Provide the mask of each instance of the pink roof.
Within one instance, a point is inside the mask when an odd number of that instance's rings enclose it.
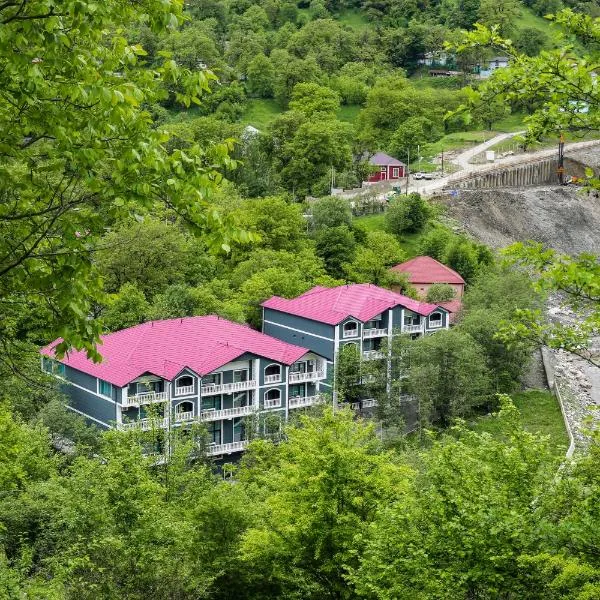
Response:
[[[459,284],[465,284],[464,279],[455,271],[431,257],[427,256],[419,256],[397,265],[391,268],[392,271],[408,273],[410,283],[416,283],[429,284],[436,283]]]
[[[405,166],[405,164],[397,159],[386,154],[382,152],[378,152],[369,158],[369,164],[377,166]]]
[[[316,321],[334,325],[349,317],[353,317],[361,321],[367,321],[387,309],[397,306],[402,306],[414,312],[426,316],[439,307],[437,305],[424,303],[371,284],[353,284],[330,288],[315,287],[299,297],[292,299],[286,299],[276,296],[262,303],[264,307],[307,318]]]
[[[285,364],[292,364],[309,351],[305,348],[289,344],[239,324],[214,316],[202,316],[148,322],[137,326],[101,336],[101,345],[97,346],[104,359],[102,363],[95,363],[88,359],[84,351],[72,351],[60,362],[121,387],[147,372],[171,381],[186,367],[202,377],[247,352]],[[40,352],[52,356],[54,347],[62,340],[58,339],[45,347]]]
[[[462,303],[460,299],[454,299],[449,301],[440,302],[439,305],[444,308],[449,312],[449,318],[451,323],[455,322],[457,314],[460,310],[462,306]]]

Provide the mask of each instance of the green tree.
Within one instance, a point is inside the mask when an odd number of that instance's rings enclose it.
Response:
[[[428,118],[421,116],[417,116],[409,118],[399,125],[399,126],[392,135],[388,145],[388,149],[393,155],[404,161],[417,158],[427,152],[427,143],[436,141],[442,136],[443,132]]]
[[[324,229],[343,226],[350,228],[352,227],[352,214],[349,202],[342,197],[329,196],[315,201],[311,204],[312,222],[314,230]]]
[[[411,345],[408,375],[408,387],[419,403],[421,416],[424,422],[438,422],[447,427],[452,418],[463,416],[469,413],[474,407],[482,405],[490,399],[491,390],[485,355],[477,343],[467,334],[457,330],[446,330],[418,339]]]
[[[431,209],[428,203],[417,193],[412,193],[407,196],[397,195],[389,204],[385,217],[386,227],[389,232],[398,235],[405,233],[415,233],[421,231],[425,226],[431,215]]]
[[[352,260],[356,246],[356,241],[353,233],[345,224],[340,226],[327,228],[319,230],[315,237],[315,250],[317,255],[323,259],[328,275],[341,280],[344,276],[343,264]]]
[[[254,59],[249,62],[247,69],[247,81],[246,83],[248,91],[251,95],[263,98],[271,98],[273,94],[273,87],[274,69],[272,64],[268,57],[263,54],[258,54]]]
[[[64,0],[59,9],[49,0],[17,4],[10,2],[0,5],[0,61],[4,66],[0,75],[0,120],[2,163],[0,167],[0,255],[1,297],[6,301],[35,305],[45,316],[48,329],[65,340],[57,347],[60,353],[73,345],[98,358],[94,346],[101,329],[100,323],[88,320],[91,303],[101,297],[101,284],[93,265],[91,251],[104,231],[116,218],[141,213],[164,201],[196,225],[217,232],[221,229],[219,217],[208,209],[208,196],[220,181],[213,166],[206,167],[205,151],[195,146],[186,151],[169,153],[164,146],[169,137],[159,128],[153,127],[145,107],[166,99],[165,83],[176,89],[175,100],[186,105],[196,102],[212,78],[206,71],[191,72],[180,69],[172,59],[163,59],[151,70],[141,67],[138,61],[144,50],[128,43],[123,33],[143,20],[155,31],[176,27],[181,21],[181,3],[172,1],[162,2],[123,3],[115,0],[99,3],[82,0]],[[214,148],[214,166],[227,161],[227,146]],[[7,342],[12,338],[9,330],[2,328],[0,334]],[[213,240],[218,245],[225,242],[219,233]]]
[[[300,83],[293,87],[289,108],[297,111],[303,114],[308,118],[334,118],[340,107],[340,98],[337,93],[329,88],[313,83]]]
[[[350,411],[338,411],[335,415],[327,408],[321,418],[300,417],[301,426],[286,430],[287,440],[271,450],[276,454],[261,469],[241,470],[240,478],[252,481],[255,494],[253,501],[260,506],[257,523],[245,533],[241,548],[244,561],[271,582],[278,582],[281,587],[277,597],[295,595],[307,599],[328,598],[352,599],[353,593],[347,582],[348,573],[357,565],[365,533],[376,516],[378,506],[394,502],[407,486],[411,475],[410,468],[397,467],[392,457],[380,452],[372,427],[354,419]],[[252,453],[247,460],[253,461]]]
[[[451,232],[446,229],[438,227],[435,227],[429,231],[420,239],[419,248],[419,253],[425,256],[429,256],[439,261],[443,261],[446,255],[446,250],[450,243],[452,238]]]
[[[452,300],[455,296],[455,290],[451,285],[442,283],[435,283],[429,287],[426,297],[426,301],[432,303],[438,303],[447,301]]]
[[[150,310],[150,306],[143,292],[137,288],[135,284],[131,283],[126,283],[121,286],[118,293],[112,296],[108,305],[103,314],[103,321],[106,327],[110,331],[114,331],[132,326],[143,322],[147,317]]]
[[[459,273],[469,283],[476,275],[478,267],[478,256],[477,251],[469,241],[459,238],[452,243],[447,250],[443,262]]]
[[[514,28],[517,17],[520,15],[520,7],[517,0],[481,0],[478,15],[478,20],[485,25],[497,27],[498,31],[501,35],[508,35]]]

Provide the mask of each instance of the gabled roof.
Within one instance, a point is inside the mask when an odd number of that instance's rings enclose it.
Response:
[[[147,322],[130,328],[101,336],[101,342],[98,349],[103,357],[103,363],[95,363],[88,359],[84,351],[72,351],[60,362],[121,387],[145,373],[151,373],[167,380],[172,380],[186,367],[202,377],[248,352],[289,366],[307,353],[308,349],[287,343],[242,325],[214,316],[200,316]],[[62,340],[58,339],[40,350],[45,355],[53,356],[53,349]]]
[[[371,284],[352,284],[330,288],[316,287],[293,299],[286,299],[275,296],[262,303],[263,307],[307,318],[319,322],[335,325],[349,317],[353,317],[364,322],[369,320],[383,311],[396,306],[402,306],[425,317],[439,307],[437,305],[424,303]]]
[[[382,152],[376,152],[373,156],[369,158],[369,163],[376,166],[404,166],[406,165],[402,162]]]
[[[407,273],[409,276],[409,282],[415,284],[428,284],[437,283],[460,284],[465,284],[464,279],[455,271],[436,260],[428,256],[419,256],[397,265],[391,268],[391,271]]]

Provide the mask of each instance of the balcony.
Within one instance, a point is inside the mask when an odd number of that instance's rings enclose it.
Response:
[[[133,396],[129,396],[122,401],[122,407],[124,408],[149,404],[164,402],[167,400],[167,392],[146,392],[148,393],[137,394]]]
[[[141,429],[139,430],[145,431],[153,429],[165,428],[167,425],[167,419],[163,418],[157,419],[142,419],[135,421],[130,422],[122,423],[118,426],[119,429],[124,430]]]
[[[406,324],[402,326],[402,332],[405,333],[419,333],[423,332],[423,324],[411,325],[406,325]]]
[[[264,379],[264,383],[266,384],[270,384],[279,383],[283,380],[281,374],[275,374],[273,375],[266,375]]]
[[[318,380],[325,379],[325,370],[314,370],[316,371],[304,372],[293,372],[289,374],[289,383],[309,382]]]
[[[186,386],[176,387],[175,390],[175,396],[179,397],[180,396],[185,396],[194,394],[194,385],[190,385],[192,386]]]
[[[174,421],[177,422],[181,422],[190,421],[194,419],[194,412],[192,411],[183,411],[185,412],[181,412],[175,413],[174,417]]]
[[[252,404],[247,406],[243,406],[217,410],[211,409],[202,411],[197,419],[202,422],[209,421],[215,421],[225,419],[231,419],[237,417],[245,416],[250,414],[256,410]]]
[[[378,350],[369,350],[363,352],[363,359],[366,360],[373,360],[382,359],[385,357],[384,353]]]
[[[289,399],[288,405],[290,409],[301,408],[315,405],[321,402],[321,395],[314,395],[316,396],[300,397],[294,397]]]
[[[223,444],[212,444],[208,447],[207,454],[210,456],[220,455],[223,454],[228,454],[245,450],[249,443],[246,439],[241,441],[239,441]]]
[[[379,337],[388,337],[388,329],[379,329],[374,328],[370,329],[363,329],[363,339],[369,339]]]
[[[359,336],[359,332],[358,328],[353,328],[351,329],[344,329],[342,335],[343,339],[350,338],[354,338]]]
[[[362,409],[372,408],[377,407],[378,403],[376,399],[366,399],[361,401],[362,407]]]
[[[281,407],[281,400],[282,399],[279,398],[275,399],[265,399],[264,402],[264,407],[265,409],[272,408],[277,408]]]
[[[201,390],[202,396],[221,394],[255,389],[257,384],[256,380],[246,381],[223,384],[213,384],[202,386]]]

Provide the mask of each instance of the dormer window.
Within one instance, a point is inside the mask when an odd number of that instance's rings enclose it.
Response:
[[[278,383],[281,381],[281,366],[277,364],[271,364],[266,367],[264,372],[266,377],[264,378],[265,384]]]
[[[358,337],[358,323],[355,321],[349,321],[343,324],[343,338]]]
[[[443,314],[435,312],[437,313],[432,313],[429,317],[429,323],[430,327],[434,328],[435,327],[441,327],[442,325],[442,315]]]
[[[175,395],[177,396],[193,394],[194,392],[194,378],[189,375],[184,375],[176,379],[175,384]]]

